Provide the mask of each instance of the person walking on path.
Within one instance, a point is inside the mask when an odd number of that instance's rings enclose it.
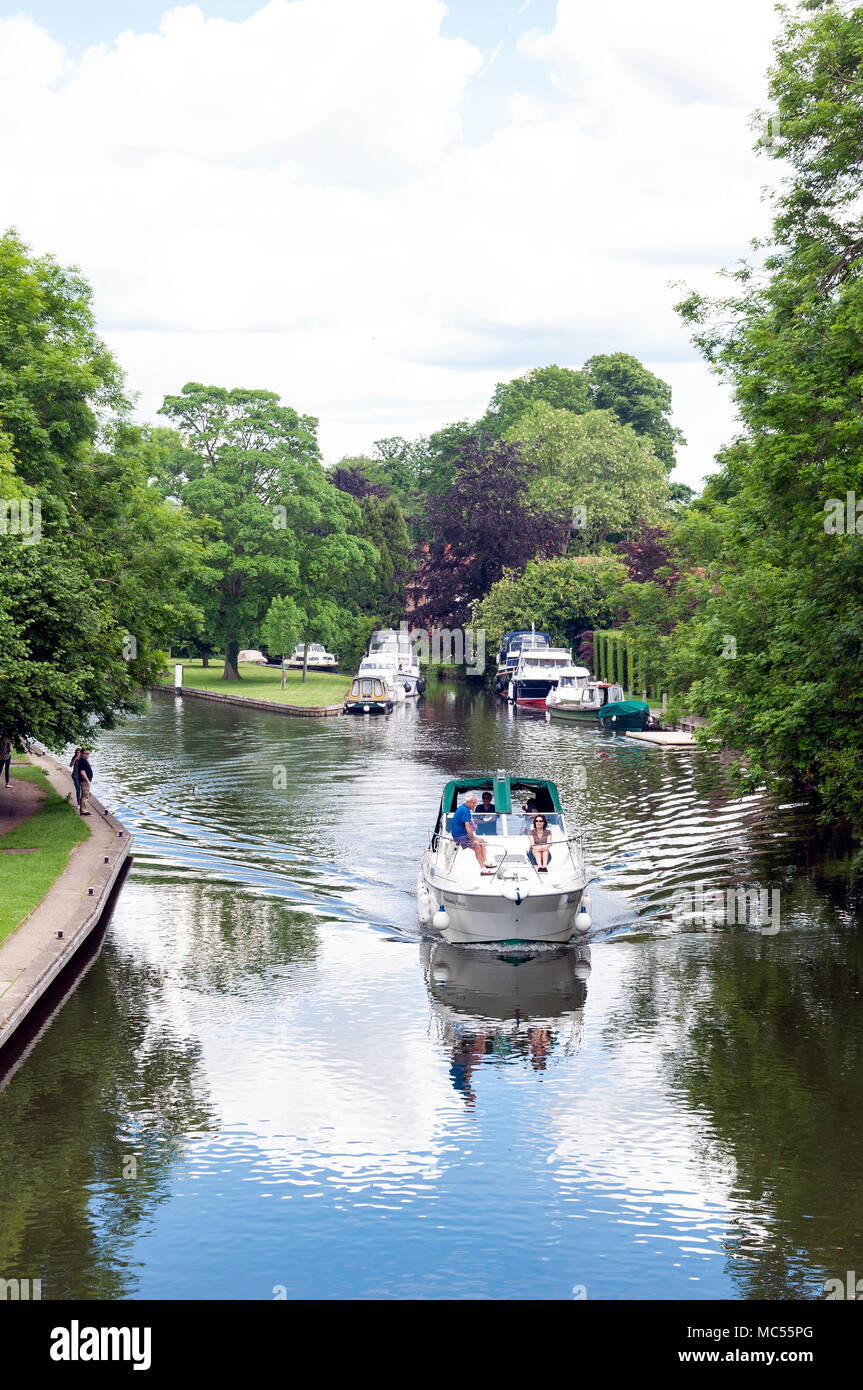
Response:
[[[88,750],[82,749],[77,765],[78,774],[80,785],[80,815],[88,816],[92,813],[87,809],[93,776],[92,768],[88,759]]]
[[[5,774],[5,786],[9,789],[10,781],[10,768],[12,749],[12,744],[11,740],[8,736],[4,735],[0,739],[0,768]]]
[[[76,800],[79,810],[81,802],[81,786],[79,772],[79,764],[82,753],[82,749],[76,746],[72,759],[70,760],[71,774],[76,794]]]

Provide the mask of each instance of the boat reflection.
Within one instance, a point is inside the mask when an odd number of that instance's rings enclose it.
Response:
[[[450,1073],[453,1086],[462,1095],[468,1108],[475,1106],[474,1074],[481,1064],[523,1064],[540,1077],[554,1054],[569,1055],[580,1047],[590,965],[590,947],[570,944],[551,949],[524,951],[507,948],[495,950],[428,940],[420,946],[425,978],[432,1005],[432,1014],[441,1042],[451,1057]]]

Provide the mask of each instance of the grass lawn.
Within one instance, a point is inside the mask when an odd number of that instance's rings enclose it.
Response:
[[[86,821],[79,817],[74,806],[66,802],[50,785],[44,771],[34,766],[18,766],[12,771],[12,781],[36,782],[45,789],[45,797],[33,815],[13,830],[0,837],[0,941],[10,934],[42,900],[67,863],[73,847],[88,838],[90,831]],[[3,849],[36,848],[36,854],[4,854]]]
[[[350,676],[325,672],[309,672],[304,685],[301,671],[288,670],[286,689],[280,690],[281,672],[277,667],[267,667],[244,663],[239,666],[241,681],[226,681],[222,679],[223,660],[211,658],[211,665],[204,670],[201,660],[182,661],[184,686],[242,697],[268,700],[295,705],[336,705],[341,703],[350,686]],[[164,683],[172,687],[172,669]]]

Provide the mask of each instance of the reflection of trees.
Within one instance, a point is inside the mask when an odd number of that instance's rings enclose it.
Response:
[[[708,1118],[707,1143],[721,1145],[737,1166],[733,1202],[738,1208],[727,1241],[730,1271],[745,1297],[771,1299],[813,1297],[825,1278],[863,1267],[863,1173],[860,1162],[863,1059],[863,941],[858,933],[838,933],[827,934],[816,926],[803,933],[764,939],[750,931],[728,928],[672,957],[667,943],[645,945],[646,963],[623,1010],[608,1024],[609,1040],[647,1030],[662,1038],[666,1073],[691,1110]],[[814,898],[812,884],[803,880],[799,897],[805,902]]]
[[[43,1298],[120,1298],[134,1292],[135,1273],[128,1263],[128,1250],[165,1192],[185,1134],[212,1122],[196,1076],[198,1045],[175,1035],[168,1024],[157,1020],[160,973],[117,953],[109,943],[99,961],[70,996],[58,1017],[0,1095],[0,1277],[41,1278]],[[138,1176],[124,1178],[124,1162],[135,1155]]]
[[[201,892],[199,888],[173,889],[172,896],[173,909],[182,913],[187,951],[180,963],[184,983],[197,990],[220,994],[242,993],[249,980],[259,981],[280,965],[315,961],[319,944],[318,929],[321,919],[309,913],[300,913],[273,899],[251,897],[248,893],[231,890],[225,891],[214,885]]]

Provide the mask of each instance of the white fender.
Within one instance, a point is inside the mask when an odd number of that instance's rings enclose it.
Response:
[[[433,926],[437,929],[444,930],[450,926],[450,918],[448,913],[442,904],[433,916]]]

